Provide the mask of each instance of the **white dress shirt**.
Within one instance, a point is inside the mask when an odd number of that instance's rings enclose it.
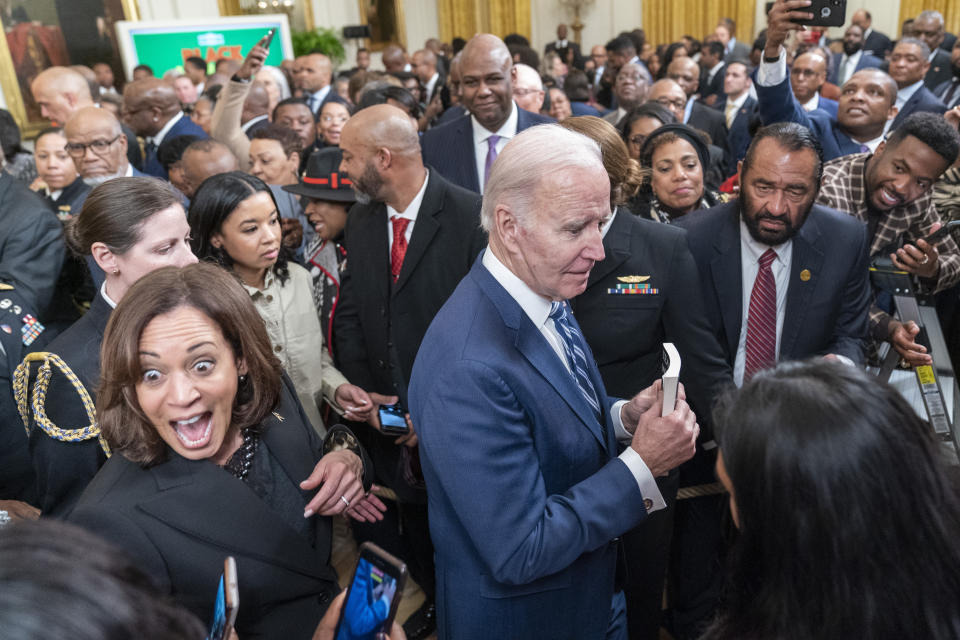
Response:
[[[488,247],[484,252],[482,260],[483,265],[497,281],[518,304],[533,324],[537,328],[568,371],[570,371],[570,365],[565,354],[564,344],[558,333],[553,320],[549,316],[552,301],[536,293],[499,260]],[[666,507],[665,502],[657,487],[654,477],[639,454],[629,446],[618,456],[634,477],[644,498],[652,502],[649,513]],[[613,405],[610,411],[618,442],[629,442],[632,437],[623,426],[620,414],[624,401],[619,401]]]
[[[181,110],[177,115],[173,116],[161,129],[158,133],[151,137],[146,138],[146,142],[152,142],[158,148],[163,141],[165,137],[181,118],[185,117],[185,115]]]
[[[875,153],[877,148],[881,142],[883,142],[885,138],[885,134],[881,134],[881,135],[873,139],[866,141],[856,141],[860,144],[868,147],[870,153]],[[888,124],[893,121],[892,120],[887,122]]]
[[[802,108],[807,112],[812,111],[819,108],[820,97],[820,93],[815,93],[813,97],[807,102],[802,104]]]
[[[399,212],[389,205],[386,205],[388,223],[387,227],[388,245],[388,249],[392,251],[393,235],[393,229],[392,220],[394,216],[398,216],[410,220],[404,231],[404,235],[408,245],[410,241],[418,213],[422,203],[429,178],[429,170],[426,170],[426,174],[423,183],[415,197],[414,197],[404,211]]]
[[[776,341],[775,354],[778,359],[786,304],[792,255],[792,239],[772,247],[754,239],[743,221],[740,220],[740,230],[742,289],[742,318],[740,335],[734,365],[734,381],[738,388],[742,385],[745,370],[746,340],[750,301],[754,285],[759,269],[759,259],[766,250],[772,248],[778,257],[770,264],[776,287]]]
[[[433,97],[433,92],[439,78],[439,73],[435,72],[427,82],[425,86],[424,101],[427,102]]]
[[[898,111],[902,109],[906,102],[924,85],[924,81],[922,79],[914,83],[898,90],[895,106],[897,107]]]
[[[707,84],[712,82],[717,72],[724,66],[724,62],[721,60],[708,71]]]
[[[841,85],[852,76],[863,55],[863,50],[861,49],[851,56],[844,55],[841,59],[839,70],[839,76],[837,79],[837,84]]]
[[[686,124],[688,123],[692,112],[692,107],[694,102],[696,98],[696,95],[689,97],[686,103],[684,111],[684,118],[683,123]]]
[[[495,145],[498,156],[511,138],[517,134],[518,118],[518,109],[515,103],[511,101],[511,113],[499,130],[492,132],[488,130],[471,114],[471,121],[478,178],[481,194],[485,186],[485,166],[488,150],[487,139],[492,135],[501,136]]]
[[[318,115],[319,109],[325,99],[330,91],[332,85],[328,85],[312,93],[304,93],[303,97],[309,106],[311,103],[311,96],[314,100],[312,108],[316,116]]]

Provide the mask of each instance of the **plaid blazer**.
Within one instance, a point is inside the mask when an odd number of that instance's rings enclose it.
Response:
[[[821,188],[817,199],[818,203],[852,215],[867,223],[868,211],[865,178],[866,163],[872,154],[854,154],[840,157],[825,163]],[[870,248],[870,256],[878,255],[892,244],[912,243],[929,235],[932,225],[942,221],[932,200],[932,193],[928,191],[914,201],[885,212],[879,220]],[[948,235],[938,243],[940,270],[936,281],[921,281],[920,285],[924,290],[936,292],[946,289],[960,281],[960,250],[952,237]],[[890,316],[874,305],[870,312],[870,333],[880,339],[887,339]]]

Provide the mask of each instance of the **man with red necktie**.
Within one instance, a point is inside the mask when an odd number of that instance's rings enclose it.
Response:
[[[431,321],[487,243],[479,224],[480,196],[456,186],[423,164],[417,131],[404,111],[388,105],[376,105],[356,113],[343,128],[340,145],[343,155],[340,172],[348,175],[358,199],[347,217],[344,242],[349,257],[343,276],[334,327],[335,359],[343,372],[365,382],[376,403],[407,402],[407,386],[417,351]],[[402,525],[402,548],[387,549],[405,559],[415,580],[424,590],[428,599],[418,623],[407,629],[407,637],[424,637],[432,632],[434,579],[433,552],[426,515],[426,495],[420,475],[415,423],[409,434],[396,438],[368,429],[357,432],[373,458],[379,482],[396,493]],[[389,516],[374,535],[398,536],[396,531],[382,531],[397,524]]]
[[[778,123],[758,131],[740,167],[741,197],[731,203],[685,216],[675,223],[688,230],[688,242],[700,270],[708,316],[734,370],[734,380],[739,387],[756,373],[781,361],[829,354],[852,363],[862,364],[871,296],[868,275],[868,249],[865,225],[829,208],[814,204],[822,176],[822,153],[819,142],[807,128],[793,123]]]

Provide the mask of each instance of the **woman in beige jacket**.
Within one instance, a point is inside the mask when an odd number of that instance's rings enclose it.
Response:
[[[213,176],[204,182],[195,195],[188,214],[194,251],[199,258],[214,261],[233,271],[244,284],[264,321],[275,352],[291,379],[307,415],[317,430],[323,433],[324,427],[319,408],[321,401],[326,400],[332,408],[349,420],[368,421],[374,413],[374,405],[365,390],[351,384],[336,368],[323,342],[323,336],[312,295],[310,274],[299,265],[288,261],[281,243],[281,227],[276,202],[269,187],[258,178],[238,171]]]

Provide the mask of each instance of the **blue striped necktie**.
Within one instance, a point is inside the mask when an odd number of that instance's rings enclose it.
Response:
[[[554,321],[557,332],[561,339],[572,374],[582,394],[599,417],[600,407],[595,389],[588,375],[588,366],[585,353],[585,342],[581,332],[570,323],[567,303],[553,301],[551,305],[551,309],[549,315]]]

